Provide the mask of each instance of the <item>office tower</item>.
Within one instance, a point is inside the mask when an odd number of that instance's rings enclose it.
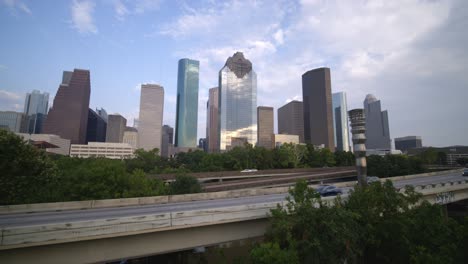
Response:
[[[168,125],[164,125],[162,129],[162,139],[161,156],[165,157],[169,157],[170,152],[169,150],[173,144],[173,139],[174,129]]]
[[[96,108],[96,112],[107,124],[108,120],[108,115],[106,111],[104,111],[106,110],[102,108],[100,109]]]
[[[257,81],[256,74],[252,68],[252,64],[249,60],[245,59],[243,53],[237,51],[233,56],[228,58],[224,66],[219,73],[219,131],[220,145],[219,149],[223,151],[227,150],[241,142],[247,142],[255,146],[257,139],[257,116],[256,112],[257,104]]]
[[[28,121],[24,113],[17,112],[11,111],[0,111],[0,129],[4,129],[8,130],[12,132],[19,133],[26,132],[27,130],[28,124],[27,126]]]
[[[391,150],[391,142],[389,130],[388,111],[381,111],[381,104],[380,100],[377,100],[375,96],[369,93],[364,100],[364,108],[366,120],[366,149],[380,149]]]
[[[333,121],[333,125],[335,134],[334,135],[334,139],[336,150],[345,151],[350,151],[349,132],[348,120],[347,105],[346,92],[340,92],[338,93],[333,93],[332,95]]]
[[[295,101],[295,100],[288,103],[281,107],[277,110],[278,126],[278,133],[280,134],[299,135],[299,143],[304,143],[304,129],[303,106],[303,102]]]
[[[213,88],[209,89],[209,99],[207,103],[207,109],[206,136],[208,148],[208,153],[218,152],[219,150],[218,124],[219,114],[219,90],[217,86]]]
[[[405,152],[409,150],[410,149],[417,148],[421,148],[422,146],[422,140],[420,136],[407,136],[405,137],[396,138],[394,139],[395,145],[395,149]]]
[[[31,93],[27,93],[26,95],[24,109],[24,113],[27,119],[27,133],[32,134],[38,134],[42,132],[43,123],[46,118],[48,110],[48,106],[49,94],[47,93],[41,93],[37,90],[33,90]]]
[[[107,124],[103,117],[101,116],[90,108],[88,111],[88,122],[87,127],[86,142],[105,142],[106,140],[106,134]]]
[[[197,131],[198,109],[199,70],[199,61],[188,59],[180,59],[178,65],[177,96],[176,120],[175,143],[175,147],[189,148],[193,148],[197,146]]]
[[[333,125],[332,104],[330,68],[318,68],[307,72],[302,75],[303,106],[304,122],[304,136],[305,142],[315,145],[323,145],[332,151],[335,150]]]
[[[129,144],[132,148],[136,149],[137,148],[138,136],[138,131],[136,128],[127,126],[125,129],[123,137],[123,143]]]
[[[108,115],[108,119],[106,133],[106,142],[121,143],[123,142],[123,137],[125,130],[127,121],[124,117],[119,114],[111,114],[113,115]]]
[[[257,109],[257,120],[258,124],[257,137],[258,143],[257,141],[257,146],[263,147],[269,149],[273,148],[274,142],[274,118],[273,107],[259,106]]]
[[[57,135],[65,139],[69,139],[72,144],[83,144],[86,142],[86,138],[90,92],[90,72],[87,70],[76,69],[72,72],[66,71],[63,72],[62,81],[55,96],[53,105],[48,114],[47,118],[44,123],[43,129],[43,133]]]
[[[138,148],[141,148],[145,150],[151,150],[155,148],[161,150],[162,136],[162,127],[164,103],[164,90],[162,86],[155,84],[143,84],[141,87],[140,108],[138,130]]]

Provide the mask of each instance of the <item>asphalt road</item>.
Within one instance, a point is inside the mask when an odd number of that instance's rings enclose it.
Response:
[[[0,215],[0,228],[29,226],[80,221],[89,221],[93,220],[144,215],[195,210],[233,206],[272,202],[279,202],[284,201],[287,194],[272,194],[274,195],[251,196],[247,197],[189,202],[139,206],[132,206],[112,208],[60,211],[36,213],[27,213]],[[468,179],[459,173],[455,173],[397,181],[393,184],[397,187],[403,187],[406,185],[422,185]],[[343,188],[344,193],[348,193],[351,188]]]

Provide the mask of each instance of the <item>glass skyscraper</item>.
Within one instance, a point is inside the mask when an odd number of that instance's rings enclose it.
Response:
[[[175,145],[176,147],[191,148],[195,148],[197,145],[197,131],[198,109],[199,72],[199,61],[188,59],[180,59],[178,66],[177,97],[176,120]]]
[[[257,81],[256,74],[252,68],[252,64],[249,60],[245,59],[243,53],[237,51],[233,56],[228,58],[224,67],[220,70],[219,75],[219,133],[220,151],[228,150],[235,145],[239,145],[238,142],[247,142],[255,146],[257,139]]]
[[[372,149],[391,150],[391,142],[389,128],[388,111],[381,111],[381,103],[373,94],[368,94],[364,101],[364,106],[366,121],[366,148],[372,150]]]
[[[45,92],[46,93],[41,93],[37,90],[33,90],[31,93],[27,93],[26,95],[24,109],[24,113],[26,117],[27,121],[27,133],[34,134],[38,134],[42,132],[42,126],[45,119],[47,115],[48,110],[48,106],[49,94]]]
[[[332,108],[333,116],[334,138],[336,150],[345,151],[350,151],[349,136],[348,116],[347,111],[347,101],[345,92],[332,93]]]

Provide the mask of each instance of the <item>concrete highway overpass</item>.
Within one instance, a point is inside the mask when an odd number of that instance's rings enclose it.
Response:
[[[284,206],[288,187],[280,188],[244,190],[175,196],[135,198],[111,200],[11,206],[0,207],[0,226],[1,230],[0,263],[92,263],[159,254],[261,236],[263,235],[268,224],[267,218],[270,209],[279,205]],[[445,173],[437,173],[393,178],[396,188],[402,188],[406,185],[413,185],[429,202],[444,204],[468,199],[468,178],[462,176],[460,171]],[[345,192],[344,199],[351,187],[341,184]],[[332,200],[333,196],[323,199]]]

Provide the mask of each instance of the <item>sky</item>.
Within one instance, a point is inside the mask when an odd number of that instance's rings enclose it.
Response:
[[[182,58],[200,60],[200,78],[198,124],[198,137],[205,137],[207,89],[218,86],[218,73],[229,57],[239,50],[250,60],[257,75],[258,105],[275,107],[275,124],[277,108],[292,100],[302,100],[301,74],[314,68],[327,67],[331,68],[332,92],[347,92],[348,109],[362,108],[366,94],[374,94],[388,112],[391,138],[412,135],[422,136],[423,146],[468,145],[468,0],[355,0],[351,1],[315,0],[216,1],[148,0],[74,0],[68,1],[0,0],[0,110],[23,111],[25,94],[35,89],[50,93],[50,104],[58,90],[63,70],[89,69],[91,73],[91,93],[90,108],[104,108],[109,114],[118,113],[126,117],[130,126],[138,115],[141,83],[156,83],[165,88],[164,123],[174,127],[175,122],[178,60]]]

